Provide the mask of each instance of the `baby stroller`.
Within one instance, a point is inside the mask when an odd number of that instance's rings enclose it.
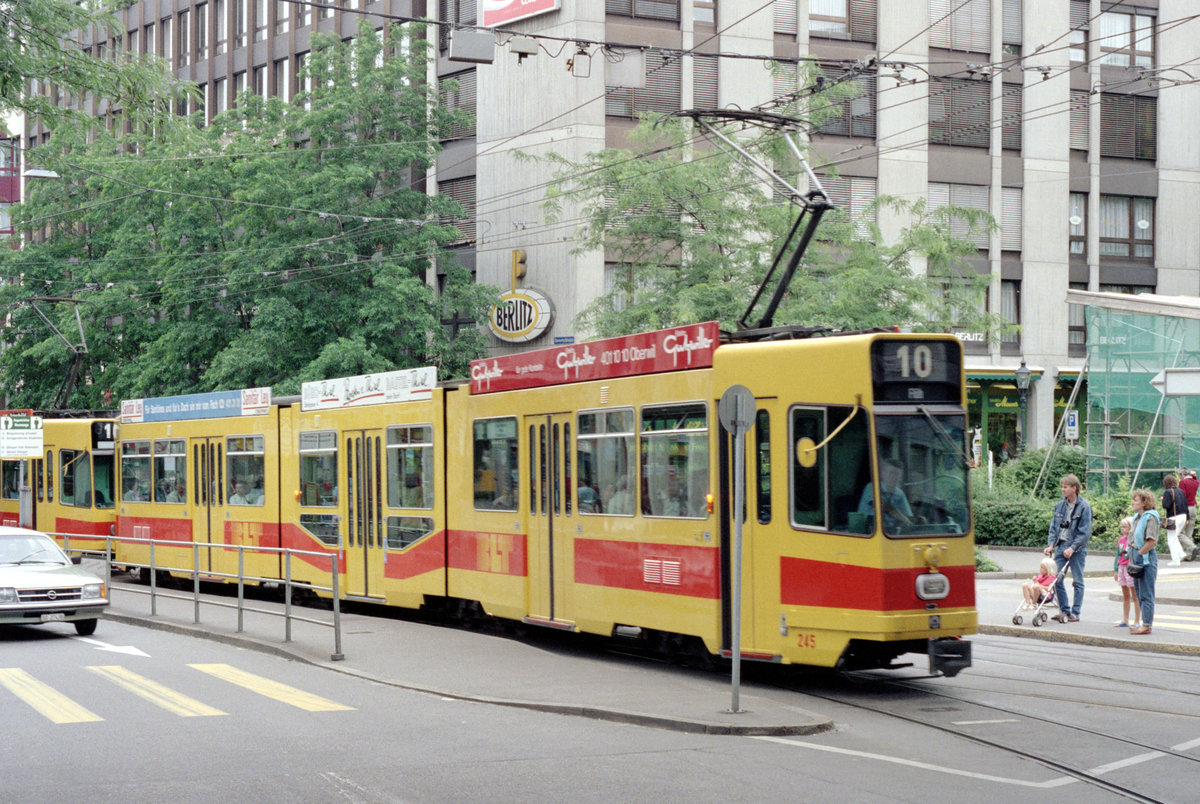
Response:
[[[1034,612],[1030,623],[1035,627],[1040,627],[1050,618],[1047,609],[1059,610],[1054,585],[1049,591],[1040,595],[1038,600],[1032,605],[1026,602],[1023,598],[1021,603],[1014,613],[1012,619],[1013,625],[1023,625],[1022,613],[1030,611]],[[1055,577],[1055,585],[1063,580],[1070,565],[1064,564]],[[1058,619],[1063,616],[1061,609],[1054,618]]]

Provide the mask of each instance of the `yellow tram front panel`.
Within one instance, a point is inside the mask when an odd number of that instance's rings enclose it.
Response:
[[[117,526],[120,543],[117,560],[140,565],[150,564],[150,540],[154,541],[154,564],[186,574],[197,568],[202,577],[227,582],[236,582],[239,547],[243,547],[243,570],[245,577],[280,578],[279,537],[279,407],[269,404],[269,388],[240,391],[138,400],[142,408],[124,402],[119,447],[120,483]],[[241,416],[242,401],[253,397],[254,401]],[[235,415],[210,415],[216,411]]]
[[[422,399],[386,404],[346,405],[342,394],[331,396],[321,408],[321,395],[306,388],[304,405],[293,405],[282,420],[281,437],[290,458],[283,466],[281,520],[283,547],[338,556],[340,593],[346,597],[416,608],[427,598],[445,595],[445,486],[443,389],[433,388],[433,368],[394,373],[396,377],[424,371]],[[299,555],[293,558],[292,578],[329,586],[330,558]]]
[[[104,551],[105,537],[113,535],[115,518],[114,501],[116,476],[113,456],[116,422],[110,419],[63,419],[43,418],[43,458],[0,461],[3,491],[0,495],[0,522],[7,525],[21,524],[55,534],[59,543],[68,542],[72,550]],[[31,504],[31,520],[25,523],[19,521],[19,480],[22,464]]]
[[[832,666],[856,650],[874,650],[886,658],[894,645],[909,650],[929,639],[959,636],[975,632],[974,560],[964,459],[965,399],[962,395],[960,348],[955,340],[936,336],[878,334],[808,340],[721,346],[715,358],[715,388],[719,392],[733,384],[746,385],[757,399],[755,425],[746,436],[747,515],[743,524],[742,650],[788,662]],[[925,382],[903,390],[913,398],[878,400],[880,352],[905,348],[927,361],[929,350],[947,359],[941,383],[931,365],[919,364]],[[880,482],[881,467],[907,475],[898,485],[907,492],[902,512],[889,501],[888,482]],[[891,347],[873,346],[878,341],[892,341]]]

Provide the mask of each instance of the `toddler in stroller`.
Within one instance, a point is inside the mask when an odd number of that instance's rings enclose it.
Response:
[[[1055,561],[1051,558],[1044,558],[1040,563],[1038,573],[1022,585],[1023,601],[1014,614],[1012,621],[1014,625],[1022,625],[1023,619],[1020,612],[1035,611],[1032,621],[1033,626],[1040,626],[1048,619],[1048,615],[1044,610],[1047,606],[1055,605],[1055,585],[1058,578],[1058,571]]]

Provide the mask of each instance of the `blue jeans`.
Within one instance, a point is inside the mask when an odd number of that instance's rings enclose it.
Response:
[[[1060,577],[1055,584],[1057,599],[1061,613],[1079,617],[1084,593],[1084,567],[1086,555],[1086,548],[1082,548],[1074,552],[1068,560],[1063,554],[1064,545],[1060,545],[1055,549],[1054,558],[1058,571],[1061,575],[1064,566],[1069,565],[1073,583],[1073,602],[1068,606],[1064,577]]]
[[[1146,564],[1145,570],[1142,576],[1134,578],[1136,592],[1141,609],[1142,624],[1147,627],[1152,626],[1155,604],[1155,588],[1157,572],[1157,563]]]

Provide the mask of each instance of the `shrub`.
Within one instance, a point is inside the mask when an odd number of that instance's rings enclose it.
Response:
[[[985,549],[978,545],[975,545],[975,568],[977,572],[993,572],[1000,571],[1002,567],[989,557]]]

